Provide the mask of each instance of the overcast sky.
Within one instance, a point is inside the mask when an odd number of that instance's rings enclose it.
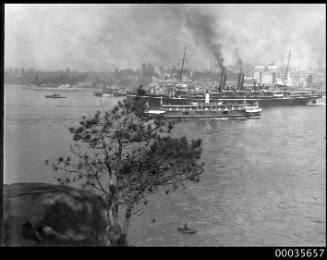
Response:
[[[320,65],[325,66],[326,46],[326,10],[325,5],[319,4],[292,5],[244,4],[187,5],[183,4],[171,5],[148,4],[66,5],[37,4],[15,5],[10,4],[5,6],[5,66],[53,70],[69,68],[84,71],[94,70],[105,71],[115,66],[119,68],[139,68],[142,62],[149,62],[165,66],[177,66],[185,47],[188,60],[186,66],[190,68],[202,68],[215,64],[218,55],[224,65],[234,64],[238,58],[255,64],[286,63],[289,51],[292,50],[291,65],[305,70]],[[220,44],[219,48],[213,51],[211,45]]]

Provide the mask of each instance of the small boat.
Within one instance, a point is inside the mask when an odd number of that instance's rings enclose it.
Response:
[[[248,105],[244,107],[245,112],[246,112],[250,114],[260,114],[262,110],[260,107],[256,106],[250,106]]]
[[[106,97],[111,97],[113,95],[112,92],[104,91],[101,92],[97,91],[99,92],[94,92],[94,96],[103,97],[101,96]]]
[[[196,232],[196,230],[191,230],[178,227],[177,230],[177,231],[187,234],[195,234]]]
[[[55,93],[51,95],[47,95],[46,98],[67,98],[64,96],[59,95],[61,94],[55,94]]]
[[[95,95],[93,96],[102,97],[111,97],[113,95],[113,91],[110,89],[106,88],[102,88],[98,90],[93,93]]]
[[[177,227],[177,231],[182,232],[180,233],[191,234],[195,234],[196,232],[196,230],[192,229],[191,229],[186,225],[188,224],[186,224],[185,223],[183,227]]]

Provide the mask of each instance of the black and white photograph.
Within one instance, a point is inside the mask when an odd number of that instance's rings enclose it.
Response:
[[[3,4],[4,35],[2,185],[1,247],[275,247],[274,258],[306,257],[323,258],[326,246],[326,4],[194,3],[81,3],[77,4],[51,3],[10,4]]]

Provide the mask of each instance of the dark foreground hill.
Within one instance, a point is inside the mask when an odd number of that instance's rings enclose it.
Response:
[[[2,246],[99,246],[104,245],[103,241],[105,226],[105,221],[104,202],[102,198],[88,191],[76,189],[71,187],[40,183],[16,183],[18,184],[4,185],[4,219],[2,241]]]

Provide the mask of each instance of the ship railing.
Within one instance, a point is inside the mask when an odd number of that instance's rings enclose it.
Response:
[[[230,106],[240,106],[244,104],[233,102],[235,103],[224,103],[226,104],[218,103],[211,103],[207,104],[201,103],[196,105],[190,104],[162,104],[162,107],[173,107],[177,108],[194,107],[199,107],[197,106],[204,107],[210,107],[223,106],[221,107]]]
[[[194,105],[162,105],[161,109],[168,111],[206,111],[210,110],[211,111],[230,110],[240,110],[251,107],[251,108],[258,107],[257,105],[250,105],[246,103],[247,104],[202,104],[196,106]]]

